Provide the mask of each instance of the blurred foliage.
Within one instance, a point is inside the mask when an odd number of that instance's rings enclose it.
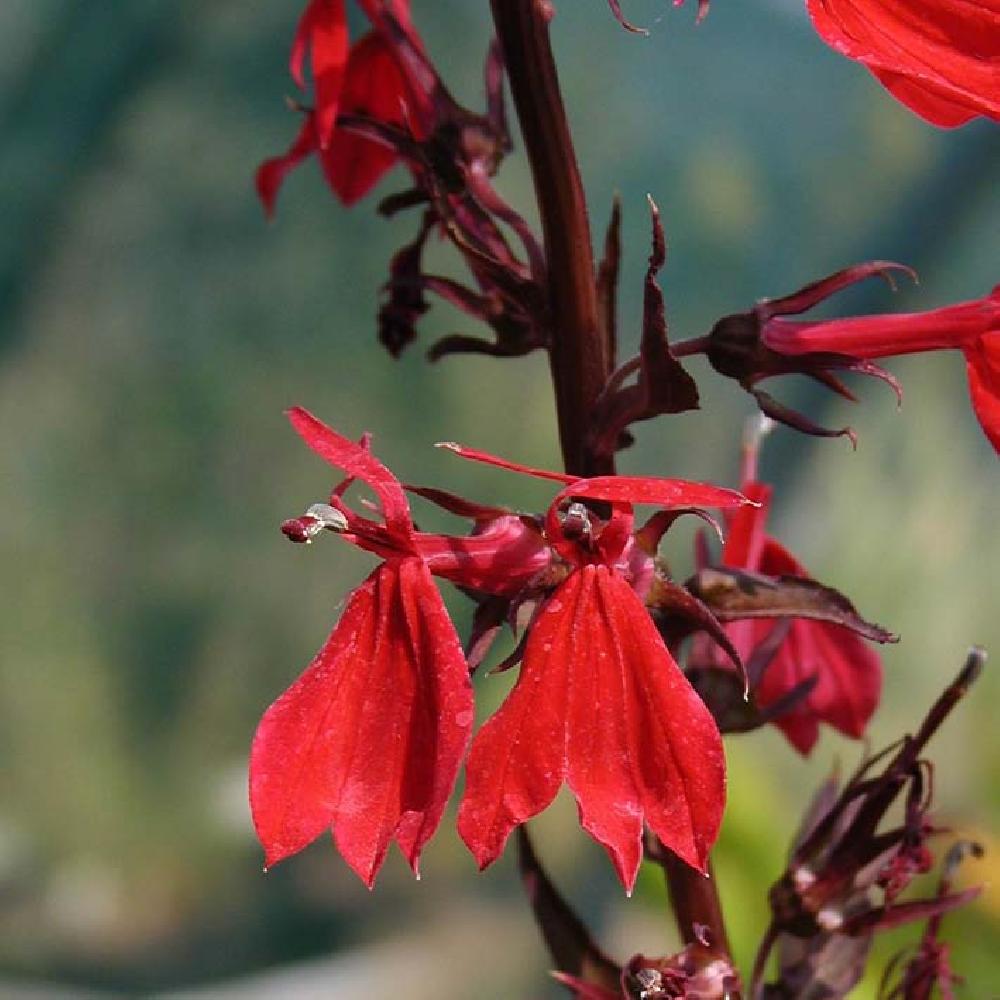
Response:
[[[415,884],[392,857],[371,897],[323,842],[263,878],[245,804],[245,754],[258,715],[309,660],[368,561],[334,542],[305,549],[285,545],[275,525],[324,494],[330,474],[292,438],[280,412],[301,402],[347,433],[375,432],[377,454],[406,478],[539,509],[545,487],[455,461],[429,444],[455,438],[540,466],[558,463],[545,359],[451,359],[429,367],[415,348],[395,364],[374,345],[375,300],[392,249],[409,237],[416,220],[378,221],[367,203],[348,213],[333,203],[311,165],[290,178],[274,224],[266,226],[249,184],[255,163],[285,146],[295,126],[281,99],[292,88],[284,66],[299,3],[10,0],[0,8],[0,205],[0,436],[7,459],[0,483],[0,642],[0,966],[9,976],[137,991],[178,986],[360,948],[366,997],[399,996],[401,969],[422,969],[406,997],[541,996],[545,957],[536,945],[508,858],[480,877],[446,821]],[[648,40],[620,32],[602,3],[563,3],[553,31],[598,234],[616,190],[623,193],[626,220],[621,322],[627,347],[637,341],[642,268],[648,249],[647,190],[660,202],[670,246],[664,282],[673,337],[700,334],[717,317],[862,258],[897,258],[919,266],[925,284],[898,294],[873,286],[845,299],[844,309],[928,308],[988,291],[1000,249],[1000,143],[988,125],[942,134],[907,115],[861,70],[822,47],[798,3],[716,4],[704,25],[656,0],[635,0],[628,13],[654,30]],[[886,700],[872,733],[877,746],[915,724],[973,640],[999,650],[997,463],[968,410],[961,359],[948,355],[897,364],[908,394],[902,415],[877,385],[861,385],[862,406],[825,415],[857,426],[862,447],[775,434],[763,466],[781,498],[773,529],[820,578],[850,593],[864,613],[903,632],[904,642],[886,652]],[[764,896],[808,792],[837,760],[851,767],[860,749],[828,736],[804,763],[771,732],[731,741],[731,801],[717,862],[739,957],[746,963],[762,926]],[[565,800],[534,825],[557,878],[619,951],[664,952],[673,941],[653,871],[633,902],[623,900],[602,854],[578,830]],[[695,361],[705,409],[644,427],[623,468],[733,483],[746,397]],[[1000,817],[995,668],[934,744],[940,814],[957,828],[988,840]],[[455,93],[477,107],[488,4],[415,2],[417,20]],[[995,892],[945,924],[972,984],[1000,983]],[[526,166],[515,155],[499,180],[515,205],[532,201]],[[466,321],[438,306],[425,321],[423,346]],[[994,849],[966,877],[996,885],[1000,854]],[[480,681],[482,706],[496,704],[510,677]],[[829,400],[783,385],[815,412]],[[679,531],[671,551],[684,571],[688,536]]]

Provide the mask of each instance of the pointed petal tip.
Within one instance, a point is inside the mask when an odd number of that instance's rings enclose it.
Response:
[[[265,846],[265,858],[262,868],[263,874],[269,874],[274,867],[295,852],[286,850],[281,848],[270,848]]]

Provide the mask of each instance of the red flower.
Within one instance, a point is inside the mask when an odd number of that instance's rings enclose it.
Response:
[[[754,695],[760,707],[766,709],[813,675],[817,682],[804,699],[774,721],[799,753],[808,754],[818,739],[820,722],[825,722],[851,738],[861,738],[878,703],[881,689],[881,663],[879,657],[862,639],[841,625],[793,618],[787,635],[766,669]],[[751,480],[742,483],[741,491],[761,506],[741,508],[728,518],[728,531],[721,562],[727,566],[769,575],[808,578],[808,572],[782,545],[764,533],[771,493],[770,487]],[[749,661],[752,651],[766,639],[776,624],[772,618],[733,623],[725,627],[742,658]]]
[[[972,405],[987,437],[1000,454],[1000,285],[989,296],[920,313],[875,315],[810,322],[786,320],[777,310],[762,323],[761,341],[769,349],[780,355],[808,360],[811,355],[836,355],[843,361],[862,363],[886,357],[933,350],[958,349],[965,354]]]
[[[893,376],[874,363],[875,359],[918,352],[948,349],[961,350],[965,356],[973,409],[994,449],[1000,452],[1000,285],[986,297],[919,313],[874,315],[818,321],[789,320],[784,317],[803,313],[844,288],[877,274],[892,282],[893,270],[915,275],[908,267],[890,262],[873,261],[846,268],[781,298],[760,300],[750,312],[728,316],[718,321],[700,346],[717,372],[734,378],[756,398],[762,411],[772,418],[807,433],[829,436],[845,434],[854,439],[851,429],[826,430],[783,405],[756,386],[760,381],[774,376],[795,373],[806,374],[851,400],[855,398],[833,373],[841,369],[874,376],[887,381],[901,398],[901,389]]]
[[[300,131],[287,152],[262,163],[256,174],[256,188],[268,214],[272,214],[278,193],[287,173],[316,152],[329,185],[344,204],[352,204],[366,194],[398,159],[397,153],[388,146],[336,124],[339,114],[363,115],[378,121],[399,126],[422,115],[426,99],[412,78],[392,34],[397,29],[404,33],[409,43],[419,48],[419,40],[409,22],[409,0],[395,0],[387,9],[393,20],[390,26],[385,5],[377,0],[361,0],[361,5],[376,28],[350,47],[344,0],[311,0],[299,23],[291,51],[290,72],[297,85],[305,91],[304,60],[308,49],[316,107],[306,111]]]
[[[897,99],[931,123],[945,127],[956,127],[979,115],[1000,121],[1000,6],[996,0],[807,0],[807,7],[817,31],[828,44],[843,55],[863,63]]]
[[[250,798],[255,826],[270,865],[300,850],[328,827],[347,863],[371,888],[391,840],[395,840],[416,872],[421,849],[437,828],[463,757],[473,724],[473,701],[467,666],[457,635],[431,577],[431,569],[468,586],[483,586],[497,592],[515,591],[549,562],[550,553],[538,534],[514,516],[493,518],[478,535],[465,539],[421,534],[414,529],[401,484],[367,450],[330,430],[302,409],[289,413],[294,427],[312,449],[332,464],[369,485],[382,505],[382,523],[357,515],[340,500],[346,483],[324,504],[282,526],[292,540],[304,541],[329,526],[356,544],[386,559],[351,595],[338,624],[308,669],[266,712],[254,737],[250,767]]]
[[[735,507],[748,502],[737,492],[683,481],[615,477],[570,481],[552,502],[546,518],[546,538],[573,569],[540,609],[529,630],[519,679],[504,704],[477,734],[468,759],[466,789],[458,817],[459,832],[482,868],[498,858],[512,830],[548,806],[565,780],[577,800],[583,827],[607,849],[623,884],[631,892],[641,859],[643,822],[685,862],[703,871],[721,819],[726,794],[722,742],[712,716],[676,665],[628,578],[632,546],[633,503],[648,503],[667,508]],[[607,502],[611,508],[610,520],[601,521],[573,498]],[[555,477],[475,453],[461,453],[526,473]]]

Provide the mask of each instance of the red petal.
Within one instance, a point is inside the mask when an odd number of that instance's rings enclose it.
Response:
[[[306,48],[310,51],[315,97],[318,134],[321,147],[327,145],[334,130],[349,47],[348,30],[344,0],[311,0],[296,29],[291,52],[289,70],[300,89],[305,89],[303,66]]]
[[[306,115],[298,134],[286,153],[266,160],[258,167],[255,177],[255,186],[268,218],[273,215],[278,194],[287,174],[298,165],[317,148],[315,128],[311,115]]]
[[[724,803],[724,763],[721,740],[710,714],[671,658],[643,606],[626,582],[607,567],[587,566],[573,573],[543,608],[530,633],[518,682],[508,699],[475,739],[467,769],[467,789],[459,815],[459,831],[482,866],[497,858],[512,828],[548,806],[564,776],[578,801],[583,827],[605,846],[625,887],[631,891],[642,855],[641,839],[644,820],[668,847],[688,863],[702,869],[718,830]]]
[[[352,47],[340,99],[340,110],[346,113],[364,114],[384,123],[404,124],[403,111],[407,101],[407,86],[389,43],[381,35],[370,33]],[[381,143],[341,128],[322,158],[324,171],[331,186],[343,203],[350,205],[362,198],[397,161],[396,151]]]
[[[706,484],[681,480],[623,476],[604,476],[588,479],[575,480],[562,490],[553,501],[553,509],[568,497],[581,497],[612,502],[652,504],[664,509],[698,507],[711,507],[727,509],[740,507],[749,503],[748,499],[737,491]]]
[[[747,497],[761,505],[757,507],[746,506],[732,513],[727,519],[727,533],[722,555],[722,563],[726,566],[754,571],[758,569],[766,537],[764,533],[772,491],[770,487],[756,482],[742,483],[742,489]]]
[[[576,588],[579,574],[574,573],[555,593],[532,628],[518,680],[501,708],[485,723],[473,741],[466,767],[466,789],[458,812],[458,832],[482,869],[498,858],[512,829],[549,806],[565,777],[567,689],[572,664],[563,652],[569,640],[573,617],[565,612],[565,595]]]
[[[782,354],[832,353],[859,359],[875,359],[925,351],[947,349],[966,349],[984,335],[1000,331],[1000,292],[995,291],[989,296],[918,313],[891,313],[807,322],[772,319],[765,324],[761,337],[765,346]]]
[[[1000,331],[986,334],[965,351],[971,401],[977,417],[986,435],[996,451],[1000,455]]]
[[[882,676],[880,656],[850,629],[829,623],[799,619],[792,622],[788,635],[767,668],[754,697],[763,709],[773,704],[813,675],[818,680],[803,703],[774,721],[798,751],[808,755],[818,739],[820,722],[826,722],[849,737],[860,739],[880,700]],[[723,552],[724,565],[775,576],[785,575],[808,578],[808,571],[782,546],[763,532],[771,491],[766,485],[753,482],[742,484],[746,494],[763,505],[759,508],[743,508],[728,519],[728,533]],[[726,630],[743,659],[749,659],[754,649],[769,635],[775,623],[772,618],[732,623]]]
[[[450,451],[466,459],[516,472],[563,483],[572,483],[578,481],[578,477],[561,473],[546,470],[542,470],[517,463],[495,456],[489,453],[466,447],[454,442],[439,442],[436,446]]]
[[[951,127],[980,114],[1000,121],[1000,76],[996,69],[996,54],[1000,47],[1000,3],[996,0],[806,0],[815,27],[826,42],[841,53],[866,65],[899,100],[934,124]]]
[[[251,753],[250,792],[254,823],[270,866],[303,848],[330,826],[343,858],[371,888],[391,840],[395,839],[416,872],[420,851],[438,825],[455,780],[471,729],[474,708],[468,673],[455,631],[427,570],[419,560],[383,563],[352,595],[338,625],[307,671],[267,710],[256,732]]]
[[[756,694],[762,708],[772,704],[808,677],[817,676],[817,682],[803,704],[776,722],[800,752],[808,753],[818,736],[817,722],[826,722],[845,735],[856,739],[862,736],[879,702],[882,682],[881,660],[878,654],[858,636],[845,627],[823,622],[795,620],[782,647],[767,669]],[[807,577],[808,573],[796,559],[774,540],[768,538],[757,569],[766,574]],[[762,639],[774,624],[771,619],[753,622],[754,642]]]
[[[303,408],[295,407],[287,412],[292,425],[309,447],[330,464],[363,481],[375,492],[381,502],[387,530],[400,540],[412,538],[413,526],[403,488],[395,476],[364,447],[336,433]]]

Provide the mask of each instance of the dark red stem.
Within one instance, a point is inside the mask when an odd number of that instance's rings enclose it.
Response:
[[[698,928],[704,928],[707,932],[710,949],[728,958],[731,953],[713,873],[710,865],[708,877],[700,874],[668,851],[664,851],[664,857],[661,862],[666,874],[669,897],[681,937],[685,945],[697,943],[705,936]]]
[[[713,870],[709,863],[707,877],[694,870],[656,840],[651,838],[647,842],[647,856],[661,865],[665,873],[669,898],[679,933],[685,945],[706,943],[710,952],[732,965],[731,951]],[[731,991],[730,1000],[739,1000],[740,994]]]
[[[551,329],[550,362],[555,394],[560,439],[566,470],[583,476],[614,473],[613,458],[591,455],[586,438],[592,409],[610,373],[610,359],[599,319],[592,245],[586,202],[562,99],[547,26],[553,11],[547,0],[491,0],[491,7],[530,164],[544,236]]]
[[[553,6],[546,0],[491,0],[491,7],[530,164],[544,236],[549,303],[552,320],[550,354],[560,438],[566,471],[582,475],[613,474],[613,456],[595,456],[587,447],[587,433],[592,409],[611,373],[612,358],[601,330],[595,282],[594,261],[586,201],[562,99],[548,32]],[[728,960],[730,951],[714,878],[705,878],[664,851],[663,865],[678,926],[686,943],[695,940],[695,924],[706,927],[714,949]],[[693,354],[704,346],[701,338],[687,345]]]

